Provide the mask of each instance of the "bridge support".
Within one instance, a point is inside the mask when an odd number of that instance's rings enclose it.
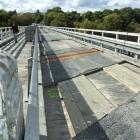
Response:
[[[0,54],[0,140],[21,140],[23,135],[24,122],[23,117],[23,99],[22,88],[21,83],[19,79],[17,69],[17,65],[15,59],[10,55],[6,53],[8,52],[1,51]]]

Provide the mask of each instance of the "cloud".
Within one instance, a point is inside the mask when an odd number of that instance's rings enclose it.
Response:
[[[139,8],[140,6],[140,0],[4,0],[0,0],[0,8],[2,8],[6,10],[15,10],[15,8],[18,12],[27,11],[35,11],[36,9],[40,9],[41,11],[45,11],[49,8],[56,7],[54,6],[58,6],[62,7],[62,9],[66,11],[77,10],[81,12],[82,11],[93,10],[91,11],[106,9],[110,9],[126,7],[126,6],[135,7]]]
[[[1,8],[9,11],[10,10],[17,10],[18,12],[29,11],[34,11],[38,9],[40,9],[42,11],[47,8],[47,4],[46,0],[4,0],[6,1],[0,0],[0,2]]]

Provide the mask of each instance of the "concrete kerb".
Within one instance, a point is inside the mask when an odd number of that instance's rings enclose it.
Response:
[[[0,109],[0,140],[10,140],[12,139],[17,140],[22,139],[24,129],[23,131],[23,101],[22,88],[21,83],[18,76],[17,67],[16,61],[11,55],[4,51],[0,51],[0,93],[0,101],[2,101],[0,104],[1,104]]]
[[[43,92],[42,75],[42,73],[40,59],[40,50],[38,47],[38,55],[39,53],[38,58],[38,88],[39,102],[39,128],[40,140],[46,140],[47,138],[47,128],[46,119],[45,112],[45,108],[44,104],[45,105],[44,101]]]

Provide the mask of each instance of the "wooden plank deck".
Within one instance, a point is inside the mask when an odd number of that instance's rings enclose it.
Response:
[[[62,96],[64,99],[64,101],[66,105],[68,112],[74,128],[76,134],[77,134],[81,132],[87,128],[87,125],[79,109],[74,100],[72,96],[69,92],[69,90],[65,84],[65,82],[63,82],[59,84],[59,88],[61,92]]]
[[[77,77],[70,80],[65,81],[60,83],[59,84],[60,91],[63,97],[64,101],[66,105],[73,125],[76,132],[77,133],[78,133],[85,129],[92,124],[103,117],[108,114],[113,110],[116,108],[98,91],[86,77],[82,75],[82,76]]]
[[[114,78],[116,79],[125,85],[130,89],[137,93],[140,91],[140,75],[127,68],[121,65],[117,64],[109,67],[104,68],[104,71],[110,75]]]

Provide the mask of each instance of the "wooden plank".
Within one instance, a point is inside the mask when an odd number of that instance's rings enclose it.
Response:
[[[128,87],[128,88],[137,93],[138,92],[140,91],[140,75],[125,67],[121,65],[115,64],[117,65],[115,65],[108,67],[104,68],[104,71],[110,75],[114,78],[116,79]]]
[[[123,66],[133,71],[138,74],[140,74],[140,67],[136,66],[132,64],[126,63],[122,64]]]
[[[68,127],[66,118],[64,113],[62,104],[61,103],[61,98],[60,100],[61,96],[60,98],[59,93],[57,86],[54,86],[50,87],[44,88],[44,92],[45,106],[46,114],[47,130],[47,139],[52,140],[59,140],[61,137],[61,140],[70,139],[70,136]],[[44,139],[46,139],[45,137]]]
[[[68,52],[56,55],[57,54],[50,55],[48,56],[48,60],[51,61],[58,60],[59,58],[59,60],[74,59],[81,57],[82,57],[94,54],[99,51],[95,49],[88,49],[86,50],[82,50],[74,52]]]
[[[74,99],[74,100],[78,107],[88,126],[89,126],[95,122],[97,121],[96,117],[95,117],[93,112],[90,108],[81,94],[72,80],[69,80],[64,83],[68,86],[67,87],[68,91],[67,92],[68,94],[72,94],[71,95]]]
[[[80,133],[81,132],[87,128],[87,125],[78,107],[75,102],[73,97],[72,96],[69,92],[69,88],[68,90],[66,83],[65,82],[61,82],[59,85],[59,88],[65,103],[69,114],[71,120],[76,134]]]
[[[115,106],[117,107],[125,103],[131,98],[137,93],[135,93],[123,84],[119,82],[119,81],[115,79],[111,76],[106,73],[107,72],[101,71],[100,72],[94,73],[90,75],[87,76],[87,77],[105,97]]]
[[[77,87],[79,91],[85,100],[89,107],[93,113],[94,117],[96,117],[97,120],[100,119],[107,114],[111,112],[115,108],[111,102],[110,102],[96,89],[88,79],[84,76],[79,76],[81,77],[74,78],[73,81]]]

